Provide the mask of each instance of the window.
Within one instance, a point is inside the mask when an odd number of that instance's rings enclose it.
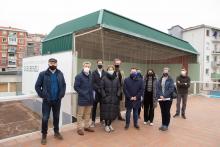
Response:
[[[9,32],[9,35],[7,36],[12,37],[16,37],[17,35],[17,33],[15,32]]]
[[[4,57],[1,58],[1,63],[5,65],[6,63],[6,58]]]
[[[206,36],[209,36],[210,31],[208,30],[206,30]]]
[[[2,38],[2,42],[4,43],[7,42],[7,38]]]
[[[5,58],[7,57],[7,54],[4,52],[2,52],[2,57]]]
[[[24,33],[22,32],[19,33],[20,37],[24,37]]]
[[[2,35],[4,36],[8,34],[7,33],[6,31],[2,31]]]
[[[22,54],[18,54],[18,58],[23,58],[23,54],[21,53]]]
[[[214,60],[216,63],[217,59],[217,56],[214,56]]]
[[[19,39],[19,44],[24,44],[24,39]]]
[[[2,51],[7,51],[7,46],[6,45],[2,45]]]
[[[12,53],[16,52],[16,47],[14,46],[9,46],[8,51],[9,52],[14,52]]]
[[[209,69],[206,69],[205,73],[206,71],[206,75],[209,75]]]
[[[206,56],[206,61],[209,62],[209,56]]]

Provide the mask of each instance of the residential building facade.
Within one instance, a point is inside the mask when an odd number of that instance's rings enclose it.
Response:
[[[0,71],[1,71],[20,70],[22,66],[22,60],[26,51],[27,47],[27,33],[25,30],[9,27],[0,27]]]

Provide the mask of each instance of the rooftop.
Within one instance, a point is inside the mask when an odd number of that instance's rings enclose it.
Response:
[[[109,134],[104,132],[103,128],[99,123],[95,129],[96,133],[86,133],[83,137],[76,134],[75,124],[67,125],[62,128],[61,131],[65,139],[62,141],[55,140],[53,136],[52,130],[50,130],[48,138],[48,142],[47,146],[58,147],[68,147],[72,146],[81,147],[92,147],[90,146],[99,147],[145,147],[143,146],[155,147],[216,147],[220,145],[220,126],[219,128],[220,120],[220,111],[219,107],[220,103],[220,99],[215,99],[199,96],[190,96],[188,100],[187,113],[187,119],[185,120],[181,118],[172,118],[170,127],[167,132],[162,132],[157,129],[161,123],[160,109],[158,106],[155,111],[155,117],[154,126],[143,125],[143,116],[139,122],[141,128],[139,131],[134,129],[132,123],[129,130],[124,130],[124,123],[117,121],[113,122],[113,126],[115,127],[115,132]],[[41,135],[39,131],[34,133],[25,135],[13,138],[9,138],[8,140],[0,140],[0,146],[3,147],[21,147],[40,146],[40,139]],[[175,112],[175,100],[172,106],[172,116]]]

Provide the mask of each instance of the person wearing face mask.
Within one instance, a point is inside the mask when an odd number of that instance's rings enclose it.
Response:
[[[92,80],[92,76],[90,71],[91,65],[91,63],[87,61],[83,63],[83,68],[82,72],[78,74],[75,78],[74,88],[75,90],[78,94],[78,98],[77,117],[77,133],[80,135],[84,135],[84,131],[89,132],[94,132],[94,130],[90,128],[89,120],[90,120],[91,109],[93,104],[93,95]],[[85,124],[83,130],[83,120]]]
[[[177,97],[176,110],[176,114],[173,116],[174,118],[180,115],[180,111],[181,99],[182,101],[182,107],[181,114],[182,118],[186,119],[185,113],[187,101],[188,94],[188,90],[190,86],[190,78],[191,77],[187,76],[187,72],[185,68],[182,68],[181,71],[180,77],[179,75],[176,80],[177,90],[178,95]]]
[[[154,112],[155,107],[157,106],[156,89],[157,80],[154,72],[152,69],[148,69],[145,77],[144,80],[145,87],[144,85],[145,88],[144,93],[144,103],[143,101],[144,107],[144,123],[145,125],[149,123],[150,126],[153,126]]]
[[[43,98],[42,107],[42,126],[41,131],[42,135],[41,144],[44,145],[47,143],[47,139],[48,123],[49,118],[51,109],[52,109],[53,115],[54,135],[55,138],[61,140],[63,139],[62,135],[59,132],[59,117],[60,113],[61,99],[64,97],[66,89],[66,83],[62,72],[58,69],[57,68],[57,60],[53,58],[49,59],[48,62],[49,67],[46,71],[42,71],[39,75],[35,85],[35,89],[39,97]]]
[[[170,120],[170,110],[172,103],[172,99],[174,90],[174,82],[170,75],[169,74],[169,68],[165,67],[163,70],[163,74],[162,76],[157,83],[156,94],[160,106],[162,119],[162,124],[160,128],[159,126],[159,130],[163,131],[167,131],[169,126]]]
[[[141,106],[141,96],[143,96],[144,87],[143,80],[137,77],[137,72],[136,68],[131,68],[130,76],[125,79],[124,82],[123,88],[125,96],[125,100],[126,114],[126,123],[125,128],[126,130],[129,128],[130,122],[130,118],[131,112],[133,109],[133,116],[134,126],[136,129],[140,129],[139,125],[138,124],[138,110]]]
[[[143,79],[143,75],[141,74],[141,70],[139,69],[137,69],[137,78],[141,79],[142,81]],[[141,119],[140,115],[141,111],[141,106],[138,110],[138,118]],[[143,102],[143,95],[141,98],[141,102]]]
[[[109,133],[112,131],[114,131],[114,129],[111,124],[113,120],[117,118],[119,109],[118,105],[119,101],[119,97],[121,93],[120,83],[114,72],[114,67],[113,65],[109,65],[107,69],[107,73],[105,77],[103,77],[101,85],[102,89],[101,90],[102,95],[101,102],[101,110],[100,114],[101,118],[105,120],[105,131]]]
[[[101,81],[106,74],[106,73],[103,68],[103,62],[102,60],[98,60],[97,63],[97,68],[94,72],[93,70],[92,76],[92,80],[94,93],[94,100],[92,110],[92,123],[90,127],[95,127],[96,111],[98,103],[100,103],[101,106],[100,100],[101,102]],[[103,120],[100,116],[100,123],[104,122],[103,121]]]
[[[123,86],[124,74],[124,72],[120,69],[121,61],[120,59],[115,59],[114,62],[115,69],[115,73],[117,77],[119,80],[121,89],[122,89]],[[126,121],[124,120],[126,119],[122,118],[121,113],[121,102],[123,99],[123,95],[122,90],[121,91],[121,95],[120,93],[119,100],[120,100],[118,106],[119,106],[118,119],[118,120],[122,121]]]

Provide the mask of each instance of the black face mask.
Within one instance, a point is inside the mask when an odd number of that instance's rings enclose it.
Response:
[[[49,69],[54,70],[57,68],[56,66],[52,65],[53,66],[49,66]]]
[[[117,70],[120,66],[119,65],[115,65],[115,67]]]
[[[166,77],[168,76],[168,73],[163,73],[163,76]]]
[[[102,69],[103,65],[98,65],[97,67],[100,69]]]

